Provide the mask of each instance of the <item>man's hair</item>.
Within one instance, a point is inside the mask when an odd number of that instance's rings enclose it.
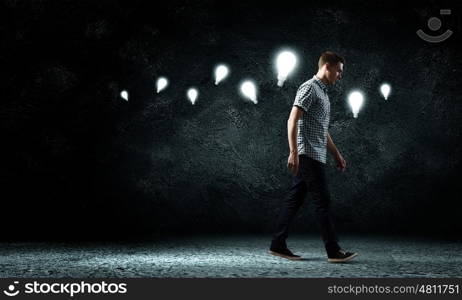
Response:
[[[344,64],[345,64],[345,59],[336,53],[329,51],[325,51],[327,52],[322,53],[319,59],[318,66],[320,69],[325,63],[329,63],[331,65],[335,65],[340,62]]]

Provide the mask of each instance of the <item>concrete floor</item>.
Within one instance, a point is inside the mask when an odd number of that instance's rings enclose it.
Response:
[[[346,250],[353,250],[359,252],[359,256],[354,260],[345,264],[328,264],[319,236],[293,235],[288,242],[289,247],[296,253],[301,255],[306,259],[301,261],[290,261],[267,254],[269,236],[255,236],[193,237],[175,238],[154,242],[145,242],[125,244],[121,243],[0,243],[0,277],[141,277],[326,277],[462,277],[462,243],[426,238],[363,236],[342,236],[340,245]]]

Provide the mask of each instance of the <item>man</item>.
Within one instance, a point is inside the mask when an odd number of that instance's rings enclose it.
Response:
[[[318,64],[319,69],[315,76],[301,85],[298,90],[288,121],[288,137],[290,152],[288,160],[288,168],[294,176],[292,185],[284,200],[270,247],[270,254],[294,260],[302,258],[292,253],[287,247],[286,242],[290,225],[295,215],[302,204],[307,193],[310,192],[315,206],[316,220],[321,232],[329,262],[344,262],[356,257],[357,253],[343,251],[338,243],[338,238],[334,228],[329,209],[330,205],[330,196],[325,175],[326,154],[327,150],[333,155],[339,169],[344,171],[346,167],[346,162],[335,145],[328,132],[328,128],[330,117],[330,104],[327,92],[327,86],[332,85],[342,77],[344,61],[342,57],[335,53],[327,51],[321,55]]]

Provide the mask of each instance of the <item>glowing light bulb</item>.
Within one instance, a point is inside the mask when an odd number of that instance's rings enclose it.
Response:
[[[288,75],[293,71],[295,67],[297,62],[297,58],[296,57],[292,52],[288,51],[282,51],[278,56],[276,61],[276,65],[278,72],[278,78],[277,76],[278,81],[277,86],[282,87]]]
[[[194,105],[198,97],[198,90],[194,88],[190,88],[187,92],[187,96],[189,100],[190,100],[193,105]]]
[[[364,98],[361,92],[357,91],[354,91],[349,94],[348,101],[352,109],[353,114],[354,118],[357,118],[359,111],[363,103],[364,99]]]
[[[160,77],[157,81],[157,93],[159,93],[163,90],[168,86],[168,80],[164,77]]]
[[[127,101],[128,101],[129,97],[128,92],[125,90],[123,90],[120,94],[121,98],[122,98]]]
[[[385,83],[381,85],[380,90],[385,100],[387,100],[388,97],[391,91],[391,87],[390,85]]]
[[[215,85],[218,85],[223,79],[227,77],[229,73],[229,69],[227,66],[223,65],[219,65],[215,70]]]
[[[256,88],[255,84],[251,81],[247,80],[241,84],[241,91],[244,96],[248,98],[255,104],[257,104],[257,95]]]

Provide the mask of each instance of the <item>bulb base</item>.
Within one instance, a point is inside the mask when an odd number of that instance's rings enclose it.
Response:
[[[277,84],[280,88],[281,87],[283,86],[285,81],[287,78],[287,76],[285,76],[280,74],[280,76],[279,74],[277,78],[278,82]]]

